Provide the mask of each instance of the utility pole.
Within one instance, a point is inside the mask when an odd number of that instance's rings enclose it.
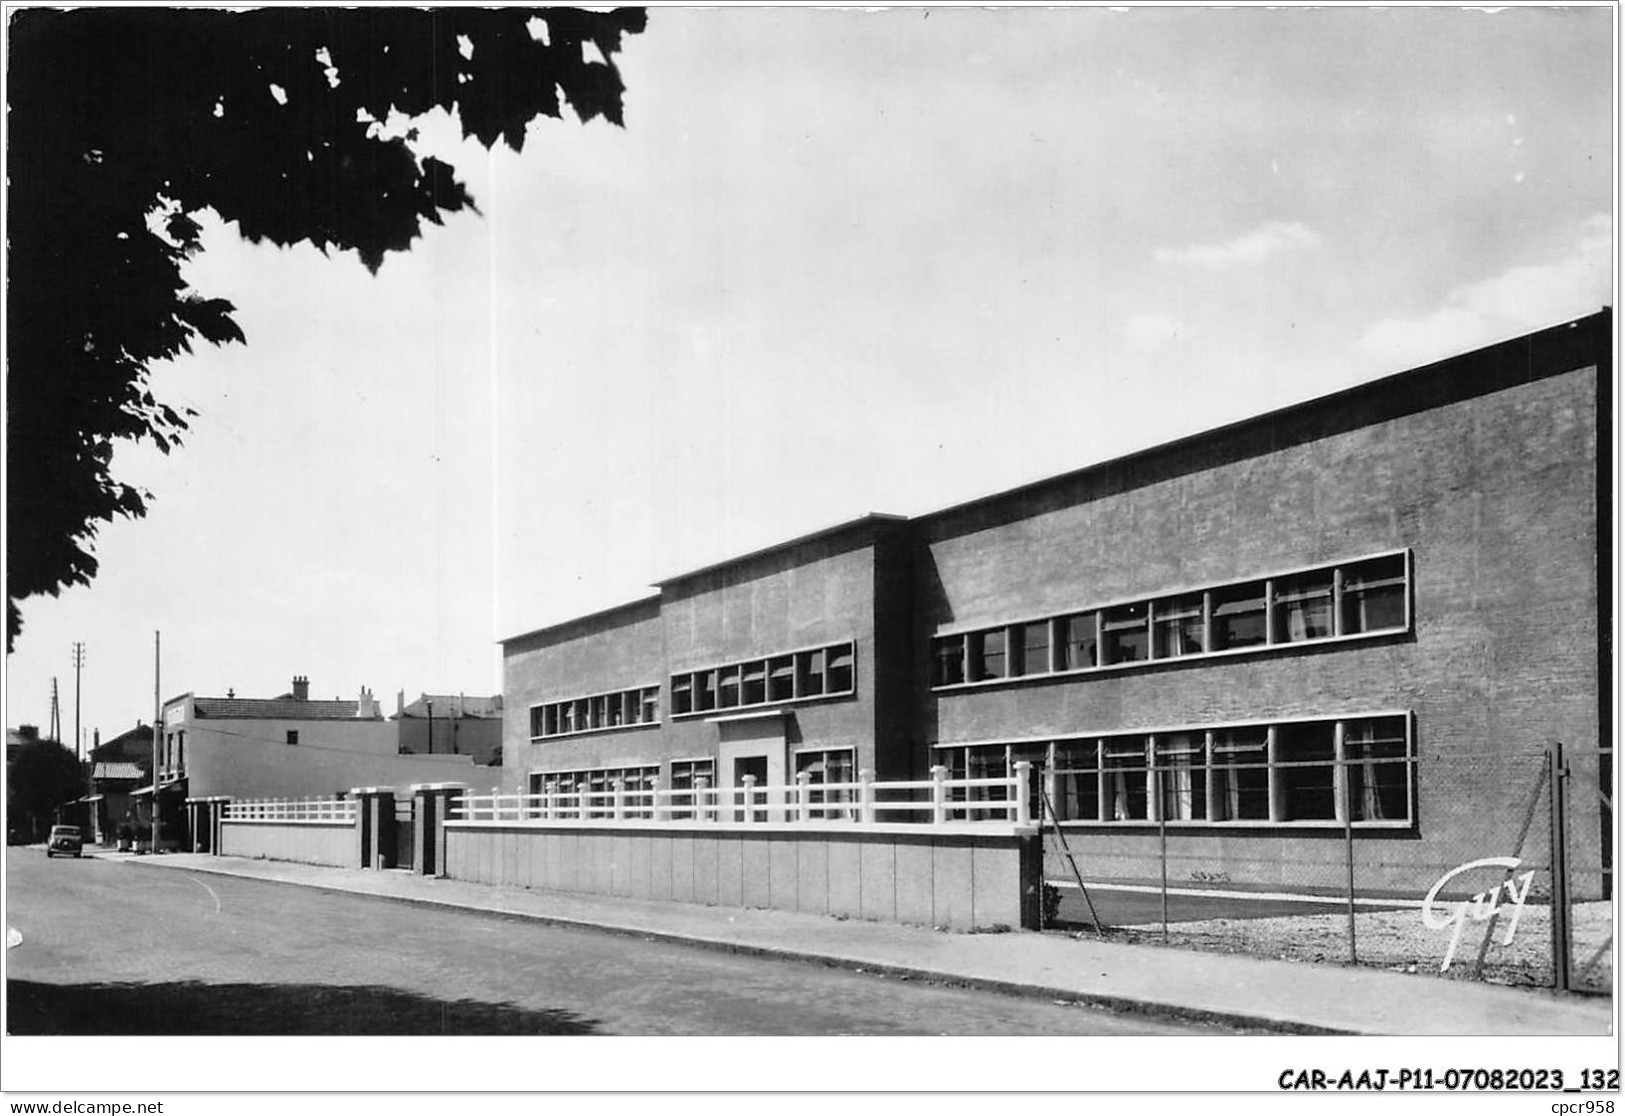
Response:
[[[76,641],[73,645],[73,664],[75,668],[75,756],[82,761],[82,742],[80,720],[81,696],[81,674],[84,663],[85,647],[83,641]]]
[[[60,715],[57,678],[53,676],[52,681],[50,709],[50,721],[48,739],[60,742]]]
[[[152,742],[152,785],[150,853],[156,856],[159,850],[159,792],[160,770],[159,765],[162,722],[162,709],[160,683],[161,671],[161,633],[155,630],[154,691],[155,711]]]
[[[97,793],[96,766],[94,756],[100,745],[99,727],[93,730],[93,744],[88,754],[90,807],[90,813],[92,821],[92,833],[96,844],[106,844],[105,833],[102,824],[102,804]]]

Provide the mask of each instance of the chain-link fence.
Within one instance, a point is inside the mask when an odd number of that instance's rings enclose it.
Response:
[[[1116,763],[1104,746],[1087,766],[1053,764],[1039,774],[1049,928],[1132,941],[1325,963],[1355,963],[1453,978],[1590,991],[1611,990],[1613,954],[1611,752],[1549,746],[1413,757],[1375,737],[1339,737],[1334,753],[1291,764],[1274,762],[1279,753],[1214,738],[1185,755],[1154,740],[1142,760]]]

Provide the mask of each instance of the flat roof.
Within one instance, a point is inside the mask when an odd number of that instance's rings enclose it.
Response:
[[[1477,362],[1503,355],[1516,370],[1518,353],[1540,344],[1562,344],[1576,331],[1601,331],[1609,353],[1612,343],[1612,307],[1604,306],[1597,312],[1515,336],[1268,411],[947,506],[912,517],[874,512],[653,582],[657,592],[617,606],[574,617],[498,641],[503,644],[548,633],[661,599],[660,589],[688,579],[736,566],[863,526],[884,523],[924,523],[1094,475],[1105,475],[1126,465],[1171,455],[1253,429],[1303,421],[1310,416],[1350,411],[1355,401],[1382,396],[1402,397],[1406,405],[1418,411],[1505,386],[1495,378],[1470,380],[1451,393],[1414,391],[1419,382],[1463,370]],[[1581,362],[1569,368],[1529,369],[1526,361],[1522,371],[1510,372],[1511,382],[1529,382],[1584,366]]]
[[[698,576],[741,564],[828,537],[832,537],[866,525],[907,522],[909,517],[896,514],[871,512],[857,517],[739,555],[731,557],[655,581],[654,585],[659,588]]]
[[[1572,331],[1591,329],[1608,324],[1612,308],[1605,306],[1598,312],[1505,339],[1304,400],[1055,474],[972,498],[912,517],[914,523],[947,518],[958,513],[1081,479],[1166,456],[1254,428],[1293,424],[1313,415],[1334,413],[1365,397],[1388,396],[1407,399],[1414,410],[1423,410],[1504,386],[1473,381],[1466,390],[1441,398],[1405,389],[1414,387],[1414,382],[1448,374],[1453,369],[1462,369],[1497,353],[1545,342],[1564,340]],[[1577,363],[1570,368],[1553,368],[1536,371],[1513,382],[1530,382],[1585,366]]]
[[[572,616],[525,632],[499,639],[498,644],[505,644],[551,633],[576,624],[591,620],[604,618],[643,605],[658,601],[660,597],[659,591],[644,594],[637,598],[590,612]]]

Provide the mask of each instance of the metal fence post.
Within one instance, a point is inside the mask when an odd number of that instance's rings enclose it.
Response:
[[[1164,768],[1157,767],[1152,769],[1152,781],[1155,794],[1153,805],[1156,810],[1158,820],[1159,842],[1161,919],[1163,945],[1167,945],[1169,938],[1168,895],[1168,864],[1166,814],[1163,786]]]
[[[1031,788],[1032,772],[1031,761],[1021,759],[1014,764],[1015,823],[1024,827],[1031,824]]]
[[[751,774],[747,774],[742,777],[743,793],[743,816],[741,820],[745,822],[750,822],[754,820],[755,795],[756,777]]]
[[[947,775],[947,768],[942,765],[934,765],[930,770],[933,783],[932,789],[933,825],[943,825],[947,819],[947,799],[945,782]]]
[[[875,822],[875,806],[873,782],[874,772],[870,769],[861,769],[859,774],[860,808],[860,818],[862,823],[868,824]]]
[[[1548,745],[1548,753],[1551,808],[1551,925],[1553,944],[1554,987],[1561,992],[1570,992],[1572,988],[1572,946],[1569,921],[1569,885],[1566,855],[1566,801],[1568,770],[1563,758],[1563,743],[1555,740]]]
[[[1354,814],[1352,768],[1347,758],[1347,752],[1343,722],[1337,722],[1334,731],[1336,769],[1340,777],[1347,881],[1347,933],[1349,964],[1358,964],[1356,934],[1355,873],[1353,826]]]

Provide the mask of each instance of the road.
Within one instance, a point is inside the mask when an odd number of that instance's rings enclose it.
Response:
[[[809,1035],[1053,1035],[1228,1034],[1232,1031],[980,991],[938,986],[790,961],[763,959],[471,912],[433,910],[364,897],[89,858],[47,860],[39,849],[8,848],[9,923],[23,939],[8,955],[8,1013],[13,1034],[405,1035],[409,1034]]]

